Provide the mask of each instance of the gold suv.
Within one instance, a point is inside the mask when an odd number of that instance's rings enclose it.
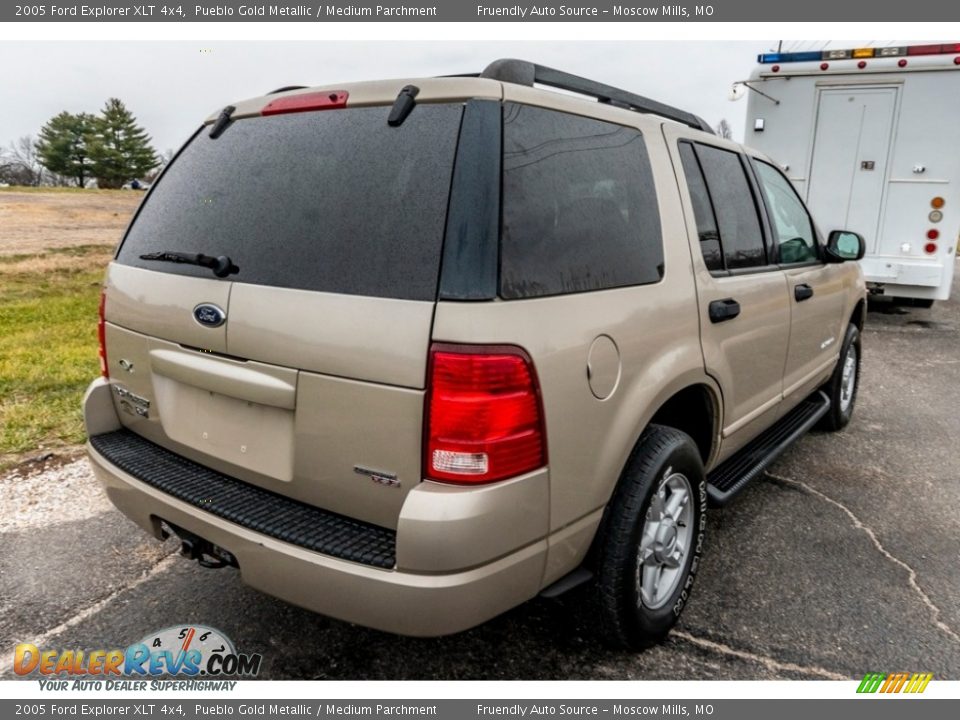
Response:
[[[106,273],[99,328],[102,376],[89,387],[84,404],[91,460],[114,505],[157,538],[178,535],[185,554],[210,567],[235,566],[249,585],[326,615],[401,634],[437,636],[470,628],[539,594],[555,595],[585,581],[595,583],[609,641],[639,648],[665,635],[686,604],[704,550],[707,502],[721,506],[814,423],[835,430],[849,422],[856,395],[866,292],[860,270],[863,238],[837,230],[825,240],[780,168],[756,152],[718,137],[695,115],[609,86],[523,61],[501,59],[476,76],[369,82],[321,88],[290,88],[232,105],[209,117],[180,151],[144,200]]]

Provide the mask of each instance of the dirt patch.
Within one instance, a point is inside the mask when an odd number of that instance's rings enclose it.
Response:
[[[45,277],[104,269],[113,257],[114,245],[77,245],[72,247],[52,248],[45,252],[34,254],[0,255],[0,282],[7,278],[39,275]]]
[[[0,193],[0,257],[14,255],[33,255],[47,250],[82,245],[104,245],[115,246],[145,193],[134,191],[38,191],[22,192],[14,190],[5,190]]]

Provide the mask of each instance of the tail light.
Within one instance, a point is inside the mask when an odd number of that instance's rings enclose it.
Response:
[[[431,350],[428,391],[429,401],[425,435],[425,465],[427,477],[438,481],[468,484],[482,484],[516,476],[543,466],[546,461],[546,446],[542,407],[537,379],[531,359],[521,348],[506,346],[458,346],[437,344]]]
[[[106,296],[105,291],[101,291],[98,314],[98,322],[97,327],[99,348],[98,353],[99,357],[101,374],[105,378],[109,379],[109,372],[107,362],[105,334],[105,312]]]

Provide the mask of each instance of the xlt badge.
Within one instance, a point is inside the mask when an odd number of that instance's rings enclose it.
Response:
[[[354,465],[354,472],[358,474],[367,476],[376,483],[390,487],[399,487],[401,483],[395,474],[372,470],[358,465]]]

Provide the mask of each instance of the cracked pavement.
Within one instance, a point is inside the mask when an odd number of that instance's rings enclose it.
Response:
[[[0,649],[7,654],[16,642],[42,640],[48,647],[121,648],[156,629],[193,621],[222,629],[242,652],[262,652],[266,679],[857,679],[868,671],[932,672],[937,679],[960,679],[960,462],[954,444],[960,436],[960,305],[955,300],[927,310],[876,304],[866,320],[861,389],[853,422],[843,433],[807,435],[725,509],[711,512],[707,550],[693,596],[677,628],[664,643],[641,654],[611,652],[599,644],[588,595],[582,588],[557,600],[536,599],[473,630],[452,637],[426,640],[396,637],[311,614],[245,587],[234,570],[209,570],[172,556],[173,541],[159,545],[103,501],[65,523],[52,517],[3,533],[0,560]]]

